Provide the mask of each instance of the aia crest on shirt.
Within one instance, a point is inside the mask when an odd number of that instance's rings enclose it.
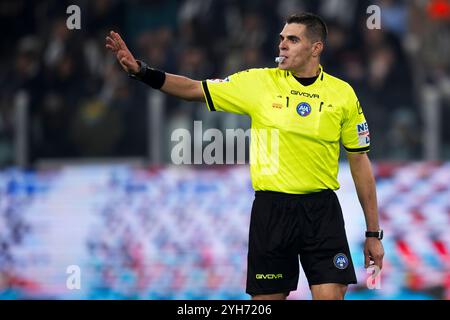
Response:
[[[300,116],[304,117],[308,116],[311,112],[311,107],[308,103],[304,102],[302,102],[298,104],[296,108],[297,112]]]

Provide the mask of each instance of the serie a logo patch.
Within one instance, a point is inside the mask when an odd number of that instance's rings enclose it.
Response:
[[[304,117],[308,116],[311,112],[311,107],[308,103],[304,102],[302,102],[298,104],[296,109],[298,114],[303,117]]]

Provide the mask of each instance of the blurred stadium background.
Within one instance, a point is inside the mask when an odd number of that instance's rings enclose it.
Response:
[[[360,283],[350,288],[348,299],[450,299],[450,126],[446,123],[450,118],[450,2],[445,0],[378,1],[334,0],[305,1],[285,0],[239,1],[235,0],[141,0],[49,1],[0,0],[1,47],[0,83],[0,299],[249,299],[244,292],[248,225],[253,194],[247,165],[207,166],[176,166],[170,163],[171,134],[176,127],[192,130],[194,120],[201,120],[204,128],[249,128],[249,119],[229,114],[210,114],[202,104],[184,102],[164,95],[128,78],[104,47],[105,35],[112,29],[121,33],[135,56],[158,68],[197,79],[220,78],[245,68],[274,66],[279,32],[287,15],[299,11],[311,11],[323,15],[329,26],[329,37],[322,63],[326,71],[348,81],[358,94],[371,130],[372,149],[370,153],[377,181],[381,223],[386,235],[384,242],[386,254],[380,290],[368,290],[362,252],[364,221],[344,153],[339,174],[341,189],[337,192],[344,210],[347,232]],[[368,30],[366,8],[373,3],[381,7],[381,30]],[[71,3],[81,7],[81,30],[68,30],[66,9]],[[81,268],[81,290],[70,290],[66,287],[67,269],[72,264]],[[290,295],[290,299],[310,299],[310,294],[302,273],[298,290]]]

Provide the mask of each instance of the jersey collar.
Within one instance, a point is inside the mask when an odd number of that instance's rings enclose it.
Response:
[[[324,73],[322,65],[319,64],[319,70],[320,68],[319,75],[315,81],[311,85],[305,86],[309,88],[312,87],[313,87],[322,83],[324,75]],[[290,70],[289,72],[289,79],[290,81],[302,86],[302,87],[306,87],[299,82],[295,79],[293,74]]]

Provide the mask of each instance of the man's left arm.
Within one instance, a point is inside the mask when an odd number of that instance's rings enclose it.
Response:
[[[352,176],[354,181],[358,197],[362,207],[365,216],[367,231],[376,231],[380,230],[378,214],[375,179],[373,175],[370,161],[366,153],[347,153]],[[364,251],[365,259],[365,268],[369,267],[372,260],[381,270],[384,254],[384,250],[381,241],[376,238],[368,237],[365,241]]]

